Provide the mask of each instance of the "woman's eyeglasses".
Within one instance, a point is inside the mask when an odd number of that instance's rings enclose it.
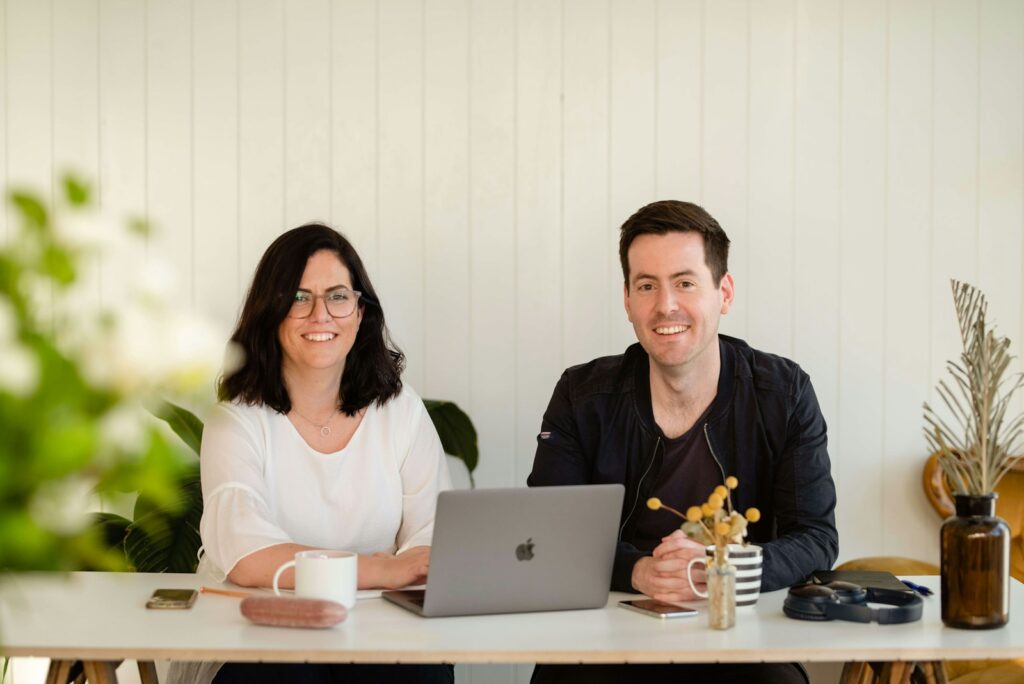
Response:
[[[292,318],[307,318],[312,314],[317,299],[323,299],[328,314],[334,318],[344,318],[353,314],[363,293],[345,288],[337,288],[320,295],[316,295],[304,290],[300,290],[295,293],[288,316]]]

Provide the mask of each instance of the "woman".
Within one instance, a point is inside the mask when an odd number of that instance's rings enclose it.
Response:
[[[359,589],[395,588],[425,581],[437,494],[451,486],[444,452],[421,399],[401,381],[404,356],[391,344],[380,305],[358,254],[345,238],[327,226],[310,224],[285,232],[268,249],[257,268],[232,341],[245,352],[244,366],[220,380],[220,404],[206,424],[200,455],[204,508],[200,529],[205,552],[199,569],[248,587],[269,587],[276,570],[300,550],[317,548],[357,551]],[[214,682],[303,681],[453,681],[451,666],[374,666],[288,665],[228,663],[217,672]],[[284,572],[279,586],[294,587],[294,572]]]

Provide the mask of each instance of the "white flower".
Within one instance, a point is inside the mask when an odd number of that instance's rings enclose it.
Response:
[[[174,302],[178,293],[178,280],[176,272],[170,264],[162,259],[150,257],[144,267],[139,270],[135,281],[136,293],[146,302],[160,306],[164,306]]]
[[[95,496],[93,491],[96,483],[93,479],[75,474],[61,480],[48,481],[41,484],[33,496],[29,504],[29,513],[40,526],[57,534],[70,535],[82,530],[90,522],[89,512],[95,508]]]
[[[159,382],[173,392],[188,394],[211,389],[213,380],[221,366],[224,352],[224,339],[228,336],[204,319],[180,312],[165,319],[167,328],[163,346],[164,362]]]
[[[40,326],[49,326],[59,314],[57,301],[60,296],[58,287],[53,281],[46,277],[33,273],[24,273],[20,279],[20,289],[24,294],[30,317]]]
[[[9,342],[5,344],[0,343],[0,390],[5,390],[18,397],[24,397],[32,394],[38,385],[39,371],[38,361],[33,353],[21,345],[14,342]]]
[[[148,440],[147,428],[151,420],[151,416],[137,403],[124,402],[115,406],[102,417],[99,422],[99,435],[100,439],[99,454],[104,457],[111,456],[115,453],[130,454],[141,454],[147,446]]]
[[[126,236],[126,227],[122,221],[105,212],[88,209],[64,212],[57,216],[53,222],[54,232],[61,243],[76,250],[108,252],[115,248],[120,240],[124,240]]]
[[[222,365],[224,333],[202,318],[180,311],[175,311],[133,298],[126,302],[105,326],[95,322],[75,337],[76,357],[80,359],[82,371],[91,383],[129,395],[158,391],[212,397],[213,381]]]

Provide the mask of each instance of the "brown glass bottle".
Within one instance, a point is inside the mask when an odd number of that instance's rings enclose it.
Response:
[[[981,496],[955,495],[956,514],[945,521],[941,528],[941,589],[942,619],[946,626],[969,629],[984,629],[997,628],[1007,624],[1009,617],[1009,550],[1010,530],[1005,521],[995,515],[995,494]]]

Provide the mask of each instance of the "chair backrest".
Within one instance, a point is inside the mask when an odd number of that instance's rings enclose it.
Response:
[[[996,489],[998,496],[996,504],[997,514],[1007,522],[1011,529],[1013,536],[1019,536],[1024,526],[1024,457],[1018,457],[1014,466],[1000,481]],[[939,465],[937,454],[932,454],[926,462],[923,472],[922,484],[927,498],[940,517],[945,518],[954,514],[954,503],[950,488]]]
[[[876,556],[874,557],[864,557],[847,561],[835,567],[835,571],[886,571],[898,576],[933,575],[941,574],[939,566],[928,562],[905,557],[891,556]]]

